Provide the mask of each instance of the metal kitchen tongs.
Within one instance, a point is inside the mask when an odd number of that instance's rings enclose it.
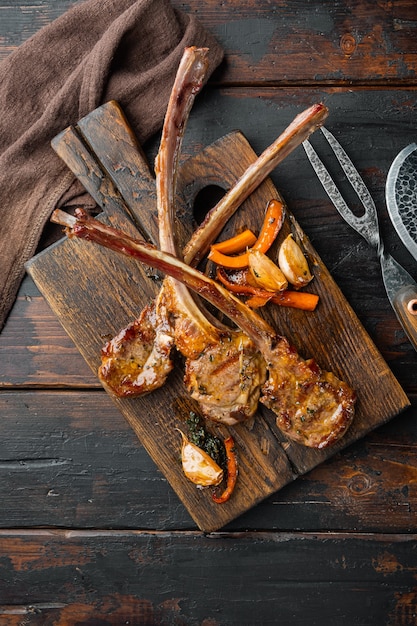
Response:
[[[354,189],[364,208],[364,213],[360,216],[356,216],[348,206],[343,197],[317,153],[307,139],[303,145],[311,164],[329,197],[344,220],[372,246],[376,249],[381,265],[383,280],[389,300],[402,326],[414,348],[417,350],[417,284],[405,269],[394,260],[392,256],[385,251],[380,235],[379,230],[377,211],[375,204],[363,180],[345,151],[333,135],[326,128],[322,127],[321,131],[332,149],[348,180]]]

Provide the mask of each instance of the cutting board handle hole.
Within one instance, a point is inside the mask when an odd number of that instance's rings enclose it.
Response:
[[[209,211],[212,208],[218,203],[227,191],[219,185],[211,184],[201,189],[196,195],[193,206],[193,216],[197,224],[201,224]]]

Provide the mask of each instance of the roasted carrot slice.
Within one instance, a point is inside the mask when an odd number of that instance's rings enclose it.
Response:
[[[317,306],[319,300],[319,296],[308,292],[288,290],[272,293],[258,288],[244,281],[244,276],[242,276],[240,281],[236,282],[230,281],[224,268],[218,267],[216,271],[216,278],[229,290],[237,295],[246,296],[252,296],[245,302],[254,309],[262,305],[262,299],[265,300],[264,305],[268,300],[280,306],[291,307],[308,311],[314,311]]]
[[[280,306],[291,307],[307,311],[314,311],[319,301],[319,296],[314,293],[289,290],[274,294],[270,301]]]
[[[224,442],[227,464],[227,477],[225,490],[218,497],[215,492],[211,495],[214,502],[221,504],[229,500],[234,490],[236,484],[238,473],[238,462],[234,440],[230,435]]]
[[[275,240],[282,226],[284,219],[284,207],[282,202],[276,199],[272,199],[268,204],[263,224],[256,243],[254,244],[253,249],[262,252],[267,252]]]
[[[247,229],[242,232],[227,240],[213,244],[211,248],[221,253],[226,254],[231,254],[240,252],[247,249],[254,245],[257,240],[256,235],[249,229]]]
[[[233,281],[228,276],[225,270],[221,267],[216,267],[216,278],[230,291],[238,295],[253,295],[257,292],[261,292],[262,290],[251,285],[247,282],[247,271],[244,270],[238,273],[238,279]]]
[[[284,209],[283,204],[279,200],[273,199],[268,204],[260,233],[256,241],[252,246],[252,250],[257,250],[266,253],[269,249],[276,238],[284,220]],[[233,268],[242,268],[248,266],[248,254],[247,252],[237,256],[228,256],[212,246],[208,258],[215,263],[224,267]]]
[[[269,296],[255,295],[251,296],[250,298],[245,301],[245,304],[251,308],[254,309],[260,308],[266,305],[272,298],[274,294],[272,293],[271,292]]]

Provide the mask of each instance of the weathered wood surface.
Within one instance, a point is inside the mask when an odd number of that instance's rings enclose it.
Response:
[[[0,623],[5,625],[97,623],[216,625],[265,623],[410,626],[416,623],[416,478],[417,358],[392,313],[382,286],[379,264],[372,250],[341,221],[321,190],[300,149],[271,176],[370,335],[413,401],[413,407],[228,525],[227,532],[204,538],[105,393],[29,278],[25,280],[9,321],[0,335],[0,494]],[[174,1],[175,6],[196,14],[225,46],[226,60],[196,104],[184,142],[186,157],[239,126],[258,154],[276,136],[278,127],[291,119],[296,110],[323,97],[332,110],[329,124],[360,169],[377,203],[383,234],[390,252],[417,278],[415,263],[396,237],[384,208],[384,181],[391,161],[400,149],[416,139],[417,6],[414,0],[390,2],[260,2]],[[0,5],[0,58],[5,58],[16,46],[76,2],[41,0],[35,4],[19,1]],[[158,140],[145,147],[152,162]]]
[[[325,624],[373,626],[377,624],[413,624],[417,601],[415,588],[405,593],[416,580],[416,536],[368,535],[284,533],[272,537],[270,533],[217,534],[206,537],[192,532],[188,533],[125,531],[106,533],[95,531],[71,532],[40,530],[38,534],[8,531],[0,532],[0,549],[14,558],[14,570],[3,579],[7,585],[1,617],[8,626],[27,624],[104,624],[108,625],[135,624],[146,626],[166,624],[203,625],[234,624],[251,626],[255,623],[271,626],[278,623],[317,626]],[[37,602],[27,606],[28,588]]]
[[[299,0],[286,0],[276,3],[269,0],[245,1],[189,0],[185,2],[174,0],[173,5],[196,16],[218,39],[226,49],[228,59],[214,76],[215,81],[256,86],[267,84],[303,86],[314,83],[331,84],[375,84],[412,85],[417,83],[416,67],[417,51],[415,43],[417,28],[417,8],[412,0],[369,2],[365,0],[351,2],[347,0],[317,0],[300,5]],[[21,1],[2,4],[1,10],[0,43],[0,59],[4,58],[22,42],[73,5],[77,4],[76,0],[40,0],[36,4]]]
[[[60,527],[73,528],[121,528],[155,530],[193,530],[196,526],[164,477],[152,461],[125,420],[104,392],[73,390],[28,391],[5,391],[0,394],[0,466],[3,479],[0,483],[0,500],[7,504],[0,509],[0,528]],[[417,501],[416,474],[417,401],[413,407],[397,418],[335,456],[229,524],[226,529],[241,530],[295,530],[316,531],[325,530],[406,533],[414,530]]]

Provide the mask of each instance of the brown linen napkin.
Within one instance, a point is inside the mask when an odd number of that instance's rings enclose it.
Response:
[[[24,263],[34,254],[45,224],[54,208],[80,192],[72,175],[50,147],[50,141],[59,132],[105,102],[114,99],[120,103],[139,139],[142,143],[158,130],[162,124],[171,88],[184,48],[189,45],[206,46],[210,48],[210,73],[220,63],[223,53],[217,42],[194,18],[176,10],[165,0],[88,0],[76,5],[61,17],[37,33],[0,64],[0,330],[14,301],[24,273]]]

